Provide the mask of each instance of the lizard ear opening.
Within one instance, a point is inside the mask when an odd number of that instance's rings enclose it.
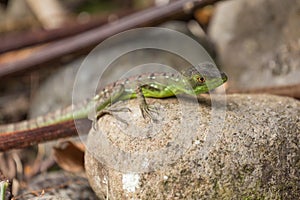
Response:
[[[196,78],[199,83],[204,83],[205,82],[205,78],[200,76]]]

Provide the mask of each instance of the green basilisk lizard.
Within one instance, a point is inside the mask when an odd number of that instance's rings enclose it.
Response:
[[[194,67],[188,68],[180,73],[147,73],[117,81],[104,87],[92,100],[87,100],[81,104],[72,109],[72,106],[66,108],[31,120],[10,124],[0,126],[0,151],[12,148],[19,148],[35,144],[41,141],[45,141],[73,135],[76,130],[74,127],[74,120],[86,119],[89,113],[95,108],[97,113],[95,119],[98,119],[102,114],[104,110],[117,101],[127,100],[133,98],[137,98],[141,99],[140,104],[141,111],[144,118],[147,116],[151,118],[151,111],[145,100],[145,97],[158,98],[164,98],[182,94],[195,95],[208,92],[209,90],[214,89],[227,81],[227,77],[224,72],[220,72],[209,63],[205,63]],[[73,133],[70,135],[70,130],[64,131],[64,129],[72,129]],[[40,134],[44,134],[41,139]]]

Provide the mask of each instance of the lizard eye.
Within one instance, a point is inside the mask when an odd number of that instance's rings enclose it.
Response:
[[[205,78],[203,77],[197,77],[197,81],[201,83],[205,82]]]

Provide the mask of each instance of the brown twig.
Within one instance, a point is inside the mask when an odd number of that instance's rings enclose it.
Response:
[[[187,15],[188,11],[191,12],[195,9],[210,4],[212,4],[221,0],[178,0],[180,1],[175,1],[167,5],[158,7],[154,7],[135,13],[121,19],[116,22],[107,24],[95,29],[87,31],[81,34],[58,41],[54,42],[37,52],[23,59],[8,63],[0,64],[0,77],[2,77],[10,75],[40,66],[53,61],[61,59],[63,56],[75,54],[81,54],[85,53],[105,39],[113,35],[126,30],[138,27],[156,25],[173,18],[176,18]]]
[[[245,93],[256,94],[265,93],[277,95],[284,96],[292,97],[298,99],[300,99],[300,84],[296,84],[292,85],[283,86],[271,87],[264,88],[250,89],[230,89],[227,91],[229,94],[238,93]]]
[[[108,20],[109,16],[103,17],[98,17],[86,23],[82,24],[77,23],[73,22],[73,24],[67,25],[63,27],[55,29],[47,30],[34,30],[26,31],[15,33],[9,33],[11,34],[1,36],[0,54],[2,53],[34,45],[36,45],[56,40],[75,35],[80,33],[100,26],[105,24],[109,22]],[[118,18],[122,17],[129,14],[134,12],[131,10],[127,10],[114,15]]]
[[[73,120],[68,121],[49,126],[34,129],[15,132],[3,133],[0,134],[0,151],[5,151],[11,149],[23,148],[34,145],[40,143],[57,139],[75,136],[77,135],[77,131],[76,127],[77,126],[87,129],[83,132],[87,133],[90,126],[91,128],[91,123],[88,119],[76,120],[76,126],[75,125]]]

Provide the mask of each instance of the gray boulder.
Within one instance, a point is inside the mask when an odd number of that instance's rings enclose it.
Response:
[[[182,105],[189,100],[178,101],[174,99],[146,99],[159,111],[159,116],[155,115],[159,121],[157,126],[150,126],[141,116],[137,100],[132,100],[121,103],[116,107],[129,107],[132,112],[122,112],[114,113],[117,117],[105,115],[98,122],[98,129],[89,131],[85,164],[87,176],[92,187],[100,199],[169,199],[300,199],[300,120],[300,102],[293,99],[269,95],[228,95],[225,110],[223,106],[222,96],[214,96],[212,101],[207,97],[202,97],[195,110],[194,103]],[[105,146],[102,135],[110,142]],[[128,122],[127,125],[119,121],[118,117]],[[169,152],[163,151],[163,148],[169,148]],[[134,157],[137,153],[141,157]]]

